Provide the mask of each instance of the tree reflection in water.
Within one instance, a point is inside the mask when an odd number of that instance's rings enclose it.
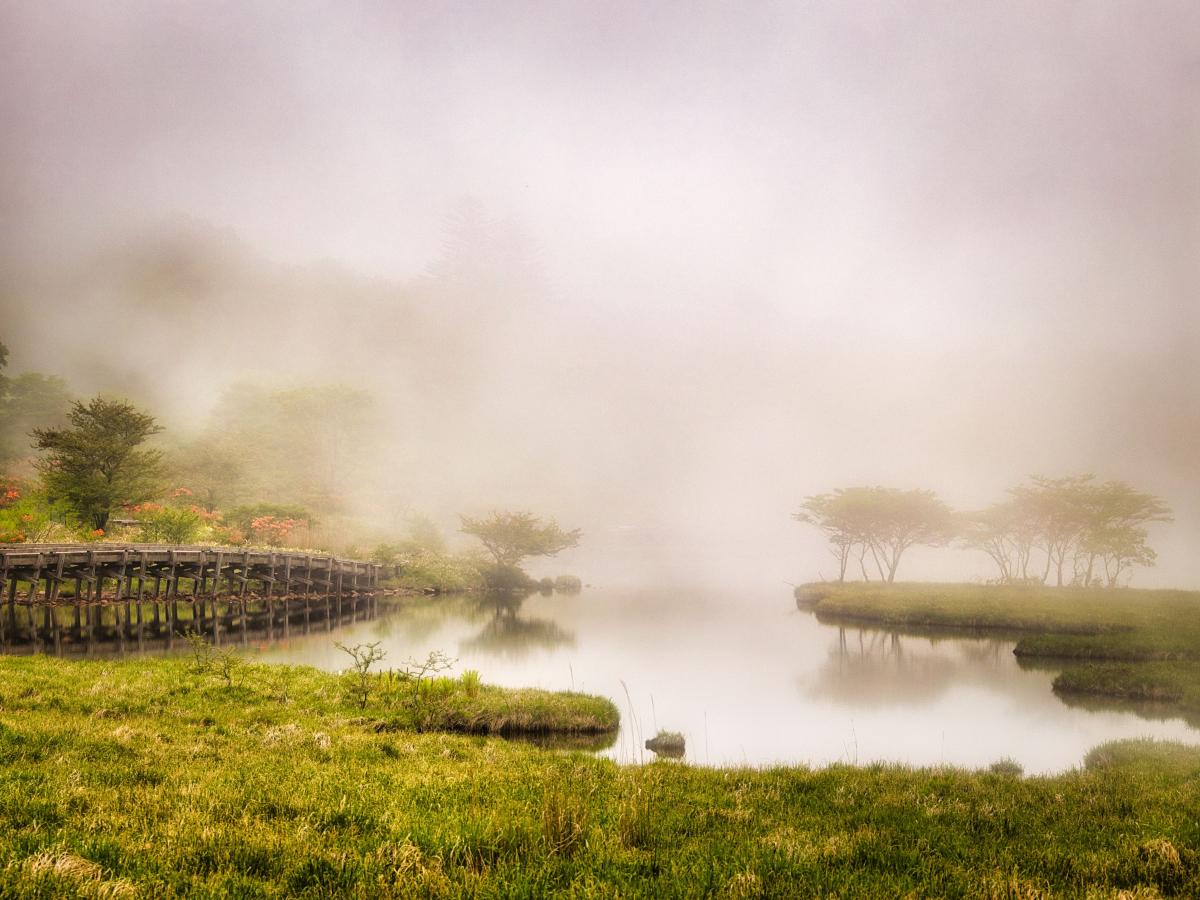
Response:
[[[563,628],[550,620],[519,615],[520,609],[529,595],[504,593],[482,595],[471,598],[477,615],[484,614],[489,619],[476,635],[461,642],[459,649],[521,659],[534,650],[550,650],[560,647],[573,647],[577,639],[574,633]]]

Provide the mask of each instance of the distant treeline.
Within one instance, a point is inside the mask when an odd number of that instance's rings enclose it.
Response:
[[[1099,482],[1092,474],[1051,478],[1036,476],[1008,491],[1008,498],[981,511],[955,512],[931,491],[872,487],[852,487],[807,497],[793,519],[817,526],[826,535],[838,564],[839,582],[856,566],[864,580],[894,581],[903,554],[914,545],[944,546],[952,544],[986,553],[997,566],[998,580],[1004,583],[1036,582],[1041,583],[1117,586],[1134,566],[1153,566],[1157,556],[1148,543],[1148,523],[1170,521],[1171,509],[1162,499],[1118,481]]]

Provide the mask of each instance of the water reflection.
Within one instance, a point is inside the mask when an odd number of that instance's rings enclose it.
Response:
[[[1090,747],[1113,738],[1148,736],[1200,742],[1200,733],[1179,719],[1147,720],[1124,710],[1065,704],[1051,689],[1056,669],[1030,665],[1012,655],[1013,639],[931,633],[915,635],[817,621],[811,613],[791,609],[786,595],[657,589],[593,590],[575,597],[533,595],[525,598],[417,598],[375,621],[359,623],[337,635],[315,634],[265,649],[262,658],[340,670],[348,661],[331,643],[380,640],[388,655],[383,667],[439,650],[458,656],[456,670],[475,669],[491,684],[588,691],[613,698],[622,712],[622,730],[602,753],[620,760],[638,762],[654,758],[644,742],[661,730],[683,734],[691,764],[750,765],[888,761],[922,765],[950,764],[982,768],[1007,755],[1021,763],[1027,773],[1060,771],[1079,764]]]
[[[482,596],[471,601],[488,618],[482,629],[475,635],[460,642],[460,652],[471,655],[478,653],[522,658],[535,651],[575,646],[576,636],[550,619],[519,615],[527,596],[507,594]]]
[[[985,684],[1010,681],[1007,670],[1016,665],[1011,642],[991,639],[968,641],[958,639],[911,637],[882,630],[836,626],[837,639],[830,647],[826,662],[813,676],[807,674],[799,679],[800,690],[812,698],[834,699],[843,704],[864,708],[928,706],[951,689],[973,682]]]

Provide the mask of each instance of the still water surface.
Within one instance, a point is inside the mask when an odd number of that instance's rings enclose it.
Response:
[[[622,726],[616,742],[602,753],[630,763],[654,757],[642,744],[660,728],[685,734],[688,760],[695,764],[746,765],[898,762],[921,766],[946,764],[979,769],[1005,756],[1018,760],[1029,774],[1057,772],[1079,765],[1090,747],[1115,738],[1151,736],[1200,744],[1200,732],[1179,720],[1143,718],[1128,710],[1090,710],[1068,706],[1050,691],[1055,671],[1019,668],[1011,640],[905,636],[882,631],[824,624],[793,606],[786,590],[745,594],[694,591],[590,589],[577,596],[539,596],[504,601],[461,597],[421,600],[375,620],[262,648],[263,661],[301,663],[329,670],[343,670],[349,658],[333,644],[380,641],[388,654],[382,668],[438,649],[458,659],[453,672],[477,669],[486,683],[591,692],[611,698],[622,711]]]

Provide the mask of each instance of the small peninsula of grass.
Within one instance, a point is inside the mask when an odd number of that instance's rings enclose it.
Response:
[[[1176,745],[1132,741],[1102,746],[1077,770],[1052,778],[892,766],[705,770],[667,761],[626,768],[604,759],[485,737],[375,727],[386,712],[382,698],[347,704],[344,678],[299,667],[258,667],[233,681],[180,660],[80,661],[34,658],[0,658],[0,897],[186,897],[903,896],[1024,897],[1059,895],[1195,896],[1200,890],[1200,828],[1194,812],[1200,796],[1200,751]],[[480,689],[475,699],[484,708],[526,702],[533,695]],[[593,716],[598,708],[581,698],[557,697],[549,702]]]
[[[1200,723],[1200,592],[1173,590],[1096,589],[964,584],[925,584],[824,583],[803,585],[796,589],[797,604],[812,609],[820,620],[854,622],[910,631],[949,630],[1009,633],[1016,641],[1015,653],[1024,663],[1050,666],[1060,671],[1053,688],[1066,699],[1083,700],[1090,697],[1120,701],[1151,701],[1158,710],[1175,712],[1194,724]]]

